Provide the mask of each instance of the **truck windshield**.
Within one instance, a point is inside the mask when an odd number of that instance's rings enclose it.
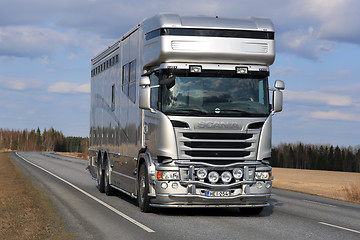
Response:
[[[179,76],[173,77],[174,81],[167,81],[166,84],[162,84],[161,97],[161,104],[162,112],[169,115],[214,116],[226,116],[230,117],[245,116],[266,116],[270,114],[267,77],[258,78],[248,77],[243,78],[236,75],[236,77],[230,76],[218,76],[214,77],[208,76]]]

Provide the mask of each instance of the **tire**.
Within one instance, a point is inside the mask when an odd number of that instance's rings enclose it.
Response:
[[[140,165],[138,183],[138,192],[137,196],[138,202],[139,207],[142,212],[149,212],[153,209],[152,208],[150,205],[150,199],[148,195],[149,191],[149,183],[147,169],[144,163]]]
[[[102,164],[100,160],[99,163],[97,167],[97,187],[99,191],[99,192],[104,193],[105,191],[105,187],[104,170],[102,168]]]
[[[252,208],[240,208],[240,212],[243,214],[250,215],[258,215],[263,211],[264,207],[256,207]]]
[[[105,193],[107,196],[111,196],[114,195],[114,190],[110,185],[109,178],[110,180],[109,174],[110,176],[110,163],[108,160],[106,163],[105,171],[104,182],[104,186],[105,190],[104,188]]]

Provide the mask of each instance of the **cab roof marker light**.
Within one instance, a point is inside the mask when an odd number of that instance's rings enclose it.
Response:
[[[202,71],[202,66],[198,65],[190,65],[190,67],[189,68],[191,73],[201,73]]]
[[[239,74],[248,74],[248,68],[246,67],[236,67],[236,73]]]

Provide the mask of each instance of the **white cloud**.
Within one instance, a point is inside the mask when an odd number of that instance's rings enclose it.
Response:
[[[69,93],[73,94],[78,93],[90,93],[90,83],[84,84],[79,84],[68,82],[57,82],[52,84],[48,87],[48,91],[50,92],[57,93]]]
[[[297,1],[292,1],[289,4],[295,11],[297,18],[301,18],[305,21],[311,21],[316,26],[318,39],[359,44],[360,32],[358,25],[360,21],[360,16],[358,12],[360,8],[360,2],[357,0],[330,0],[332,1],[324,0],[301,0]],[[288,15],[290,22],[294,23],[294,18]],[[294,11],[290,11],[291,15]]]
[[[352,121],[356,121],[360,122],[360,115],[358,115],[351,113],[345,113],[337,111],[317,111],[310,113],[310,117],[318,119],[337,120]]]
[[[51,29],[35,27],[36,26],[9,26],[7,27],[0,27],[0,55],[4,56],[31,57],[43,57],[57,49],[58,45],[64,46],[68,46],[74,44],[73,40],[70,35],[64,34]]]
[[[327,81],[334,80],[343,81],[345,79],[349,79],[349,78],[351,75],[349,70],[338,70],[340,71],[336,71],[336,72],[329,75],[329,73],[326,74],[320,77],[319,80],[323,80]]]
[[[28,78],[20,78],[8,77],[0,75],[0,88],[3,88],[13,90],[25,90],[31,88],[36,88],[42,86],[42,82],[40,80]]]
[[[341,92],[349,94],[349,93],[354,94],[357,96],[359,96],[360,88],[360,83],[356,83],[356,84],[345,85],[335,86],[325,86],[321,88],[321,91],[337,92]]]
[[[41,62],[41,63],[45,65],[49,65],[50,61],[49,63],[49,59],[48,56],[43,56],[43,58],[42,56],[40,60]]]
[[[301,69],[300,68],[290,67],[289,67],[278,66],[276,67],[272,70],[272,74],[277,75],[285,75],[297,73],[301,71]]]
[[[73,51],[85,49],[92,52],[97,52],[100,48],[104,46],[104,42],[109,42],[109,40],[104,40],[99,36],[77,31],[73,29],[63,32],[49,28],[45,28],[33,26],[9,26],[5,27],[0,27],[0,56],[12,56],[19,57],[40,58],[43,64],[49,64],[49,55],[61,50],[71,51],[71,55],[75,53]]]
[[[316,33],[315,33],[313,28],[310,27],[306,30],[299,29],[299,30],[285,32],[279,35],[278,39],[279,41],[279,50],[282,51],[290,52],[292,53],[308,59],[315,60],[319,58],[323,54],[330,52],[332,48],[332,42],[317,39]]]
[[[285,90],[285,91],[284,95],[285,101],[291,100],[308,103],[315,104],[325,104],[331,106],[350,106],[354,103],[353,102],[350,96],[344,95],[328,93],[326,93],[318,91],[307,91],[309,92],[301,91],[297,91]]]

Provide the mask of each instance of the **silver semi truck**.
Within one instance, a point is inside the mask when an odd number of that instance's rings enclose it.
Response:
[[[137,199],[141,210],[145,212],[149,211],[154,207],[240,207],[257,214],[268,204],[272,186],[272,169],[269,165],[271,154],[272,115],[282,110],[282,91],[285,83],[276,80],[274,90],[268,87],[269,67],[275,59],[274,27],[270,19],[260,18],[234,19],[198,16],[194,17],[181,16],[174,14],[159,14],[143,21],[91,60],[90,156],[88,169],[97,182],[99,191],[111,195],[115,189]],[[270,104],[270,93],[273,99]]]

